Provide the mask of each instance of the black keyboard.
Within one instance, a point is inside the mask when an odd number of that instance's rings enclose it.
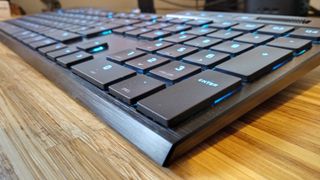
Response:
[[[262,15],[231,13],[186,11],[164,16],[152,14],[118,13],[97,9],[82,8],[78,9],[69,9],[37,14],[0,22],[0,40],[48,78],[93,112],[157,163],[164,166],[168,164],[188,150],[281,90],[320,64],[320,19],[284,16]]]

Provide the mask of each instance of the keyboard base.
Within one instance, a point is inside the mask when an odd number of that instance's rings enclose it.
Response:
[[[65,91],[72,97],[98,116],[110,126],[152,159],[159,164],[163,166],[167,166],[175,159],[238,118],[289,85],[320,64],[320,54],[318,53],[319,45],[314,45],[314,47],[305,54],[303,59],[299,57],[282,67],[281,69],[270,74],[250,85],[246,85],[243,91],[220,103],[218,107],[212,107],[197,113],[189,119],[173,129],[167,129],[151,121],[139,113],[133,108],[126,106],[103,91],[99,89],[75,75],[71,72],[57,65],[53,62],[10,37],[0,31],[0,41],[9,47],[27,62],[59,87]]]

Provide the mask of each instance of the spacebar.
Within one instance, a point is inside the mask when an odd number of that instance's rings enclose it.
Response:
[[[233,91],[238,88],[241,84],[241,79],[236,77],[218,72],[208,70],[201,73],[161,91],[138,102],[137,107],[138,110],[155,121],[167,127],[171,127],[178,123],[184,120],[191,115],[204,108],[208,107],[218,99]]]

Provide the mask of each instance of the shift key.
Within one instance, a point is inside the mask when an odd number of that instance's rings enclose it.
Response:
[[[236,77],[218,72],[207,70],[190,78],[161,91],[142,100],[138,101],[137,108],[138,110],[155,121],[167,127],[171,127],[184,120],[191,115],[195,113],[200,110],[210,106],[214,101],[231,92],[235,90],[241,86],[241,79]]]

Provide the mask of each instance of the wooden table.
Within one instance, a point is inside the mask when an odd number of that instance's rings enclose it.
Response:
[[[72,99],[2,44],[0,44],[0,179],[105,179],[131,178],[138,179],[157,179],[180,178],[205,179],[205,178],[224,179],[320,179],[320,68],[318,68],[280,93],[247,114],[179,159],[170,168],[163,168],[158,166],[137,150],[123,138],[103,123],[96,117]]]

